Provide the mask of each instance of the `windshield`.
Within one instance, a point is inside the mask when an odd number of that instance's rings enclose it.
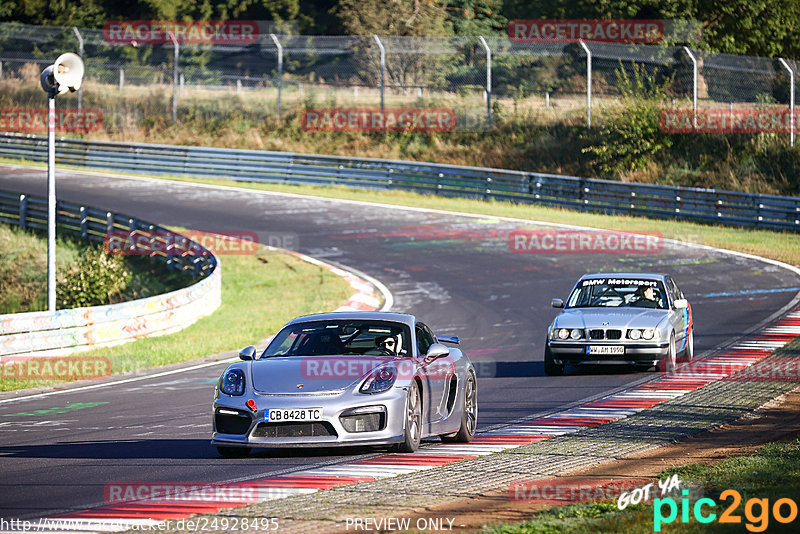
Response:
[[[592,279],[582,280],[573,291],[567,302],[567,308],[594,307],[635,307],[665,309],[667,305],[666,294],[662,283],[656,280],[638,279],[612,279]]]
[[[408,327],[401,323],[371,320],[333,320],[306,322],[287,326],[278,333],[260,357],[289,356],[342,355],[388,355],[393,356],[410,354],[410,336]]]

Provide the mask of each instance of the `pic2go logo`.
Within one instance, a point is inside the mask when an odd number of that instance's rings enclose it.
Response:
[[[680,508],[673,498],[655,498],[653,508],[654,532],[661,532],[663,524],[668,524],[675,521],[680,510],[682,524],[690,521],[690,507],[695,520],[704,524],[711,523],[717,520],[717,514],[707,509],[717,507],[717,502],[710,498],[700,498],[691,506],[687,497],[689,490],[683,490]],[[776,499],[770,509],[770,501],[766,498],[749,498],[744,505],[745,527],[749,532],[764,532],[769,526],[770,513],[778,523],[787,524],[793,522],[798,516],[798,507],[794,500],[787,498]],[[731,503],[727,507],[719,516],[718,522],[724,524],[742,524],[742,517],[735,513],[742,501],[741,494],[737,490],[729,489],[720,493],[720,500],[725,501],[731,499]],[[664,515],[664,506],[668,507],[668,514]]]

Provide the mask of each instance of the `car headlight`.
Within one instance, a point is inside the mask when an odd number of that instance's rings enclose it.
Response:
[[[628,337],[633,340],[639,340],[642,336],[642,331],[637,329],[633,329],[628,332]]]
[[[563,328],[558,330],[558,337],[563,340],[567,339],[569,337],[570,333],[568,329]]]
[[[370,394],[385,392],[393,386],[397,377],[397,372],[394,366],[381,366],[374,370],[364,382],[359,390],[361,393]]]
[[[225,394],[233,396],[240,396],[244,394],[245,388],[245,379],[244,372],[240,369],[228,369],[223,375],[220,380],[220,391]]]
[[[654,329],[646,329],[642,331],[642,337],[647,340],[650,340],[654,338],[655,333]]]
[[[582,337],[582,331],[579,329],[572,329],[570,332],[570,338],[574,340],[581,339]]]

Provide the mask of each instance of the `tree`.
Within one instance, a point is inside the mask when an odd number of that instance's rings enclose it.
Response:
[[[444,5],[437,0],[340,0],[338,14],[344,33],[352,35],[373,35],[371,34],[398,36],[444,36],[453,34]]]

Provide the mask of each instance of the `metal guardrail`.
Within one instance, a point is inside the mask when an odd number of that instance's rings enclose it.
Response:
[[[449,196],[491,199],[610,214],[621,214],[709,222],[720,224],[784,230],[800,231],[800,198],[707,189],[640,184],[520,171],[378,159],[369,159],[236,149],[92,141],[57,138],[56,159],[58,164],[87,168],[151,174],[217,178],[222,177],[242,181],[400,189]],[[46,137],[3,132],[0,136],[0,157],[46,162]]]
[[[120,214],[58,201],[57,208],[57,226],[88,240],[103,242],[109,236],[122,244],[128,235],[135,244],[137,254],[145,254],[166,264],[167,268],[178,270],[202,280],[184,288],[152,297],[110,305],[58,310],[54,313],[47,311],[0,315],[0,357],[43,356],[68,353],[83,349],[117,344],[145,336],[178,331],[215,310],[221,302],[221,271],[218,259],[207,249],[195,242],[159,226]],[[47,229],[47,199],[0,191],[0,221],[28,229]]]

